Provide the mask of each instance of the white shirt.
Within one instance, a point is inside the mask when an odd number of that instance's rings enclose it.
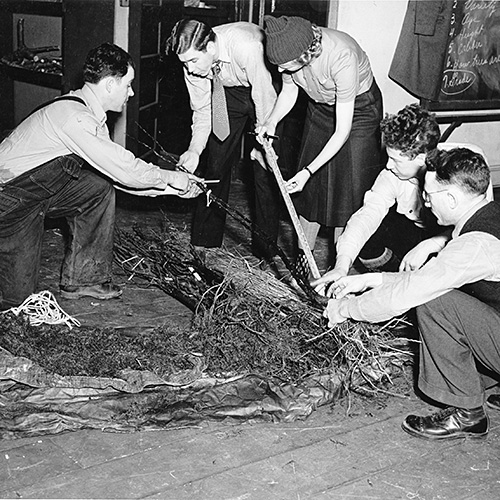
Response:
[[[86,106],[78,102],[67,100],[51,104],[34,113],[17,126],[12,132],[0,145],[0,184],[8,182],[21,174],[58,157],[73,154],[77,155],[118,184],[141,191],[136,193],[143,195],[157,195],[178,193],[172,188],[167,186],[160,173],[161,169],[136,157],[129,151],[111,140],[106,122],[106,114],[89,85],[85,85],[82,89],[68,93],[85,100]]]
[[[351,216],[342,235],[338,238],[337,247],[337,259],[341,256],[349,258],[353,262],[365,244],[378,228],[392,206],[396,205],[397,212],[405,216],[419,226],[423,226],[422,210],[425,209],[420,188],[417,179],[401,180],[388,170],[384,169],[380,172],[371,189],[365,193],[363,206]],[[437,148],[445,150],[453,149],[459,147],[468,148],[485,156],[481,149],[475,145],[454,143],[440,143]],[[486,196],[489,201],[493,200],[493,190],[491,182]]]

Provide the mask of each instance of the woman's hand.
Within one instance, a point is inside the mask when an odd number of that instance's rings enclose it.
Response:
[[[302,169],[284,184],[289,194],[297,193],[302,191],[305,185],[309,180],[311,176],[308,170]]]
[[[323,313],[323,317],[328,318],[328,327],[332,328],[348,319],[345,313],[346,307],[344,302],[348,299],[340,300],[330,299]]]
[[[276,124],[269,122],[264,123],[266,124],[256,126],[255,131],[256,136],[256,140],[261,144],[263,144],[265,139],[266,141],[268,136],[274,136],[275,134]]]

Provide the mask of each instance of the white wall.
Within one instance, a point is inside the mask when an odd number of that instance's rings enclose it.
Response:
[[[337,29],[347,32],[357,40],[369,56],[375,76],[383,94],[385,111],[392,114],[408,104],[419,101],[401,87],[388,78],[388,73],[399,36],[407,5],[407,1],[401,0],[330,0],[330,24],[337,23]],[[500,185],[500,122],[495,122],[463,124],[452,133],[449,142],[463,142],[476,144],[482,148],[490,164],[494,185]],[[448,125],[442,125],[442,131]]]
[[[409,94],[401,87],[388,78],[389,69],[399,36],[406,9],[407,2],[402,0],[340,0],[338,3],[337,28],[348,33],[356,39],[368,55],[377,81],[384,97],[384,107],[385,111],[392,114],[411,102],[418,102],[415,98]]]

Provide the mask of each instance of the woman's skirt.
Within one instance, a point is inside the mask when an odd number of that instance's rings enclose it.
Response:
[[[330,227],[343,227],[353,213],[361,207],[365,191],[369,190],[384,165],[381,149],[380,124],[383,117],[382,97],[375,80],[370,90],[356,97],[352,128],[349,138],[337,154],[311,177],[301,193],[293,196],[297,212],[309,221]],[[298,164],[300,169],[309,164],[319,153],[336,129],[335,107],[310,101],[308,104],[300,155]]]

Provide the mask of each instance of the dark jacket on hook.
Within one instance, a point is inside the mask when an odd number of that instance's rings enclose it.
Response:
[[[409,0],[407,9],[399,39],[389,72],[389,77],[416,97],[432,100],[436,100],[439,94],[443,64],[445,55],[453,3],[447,0]]]

